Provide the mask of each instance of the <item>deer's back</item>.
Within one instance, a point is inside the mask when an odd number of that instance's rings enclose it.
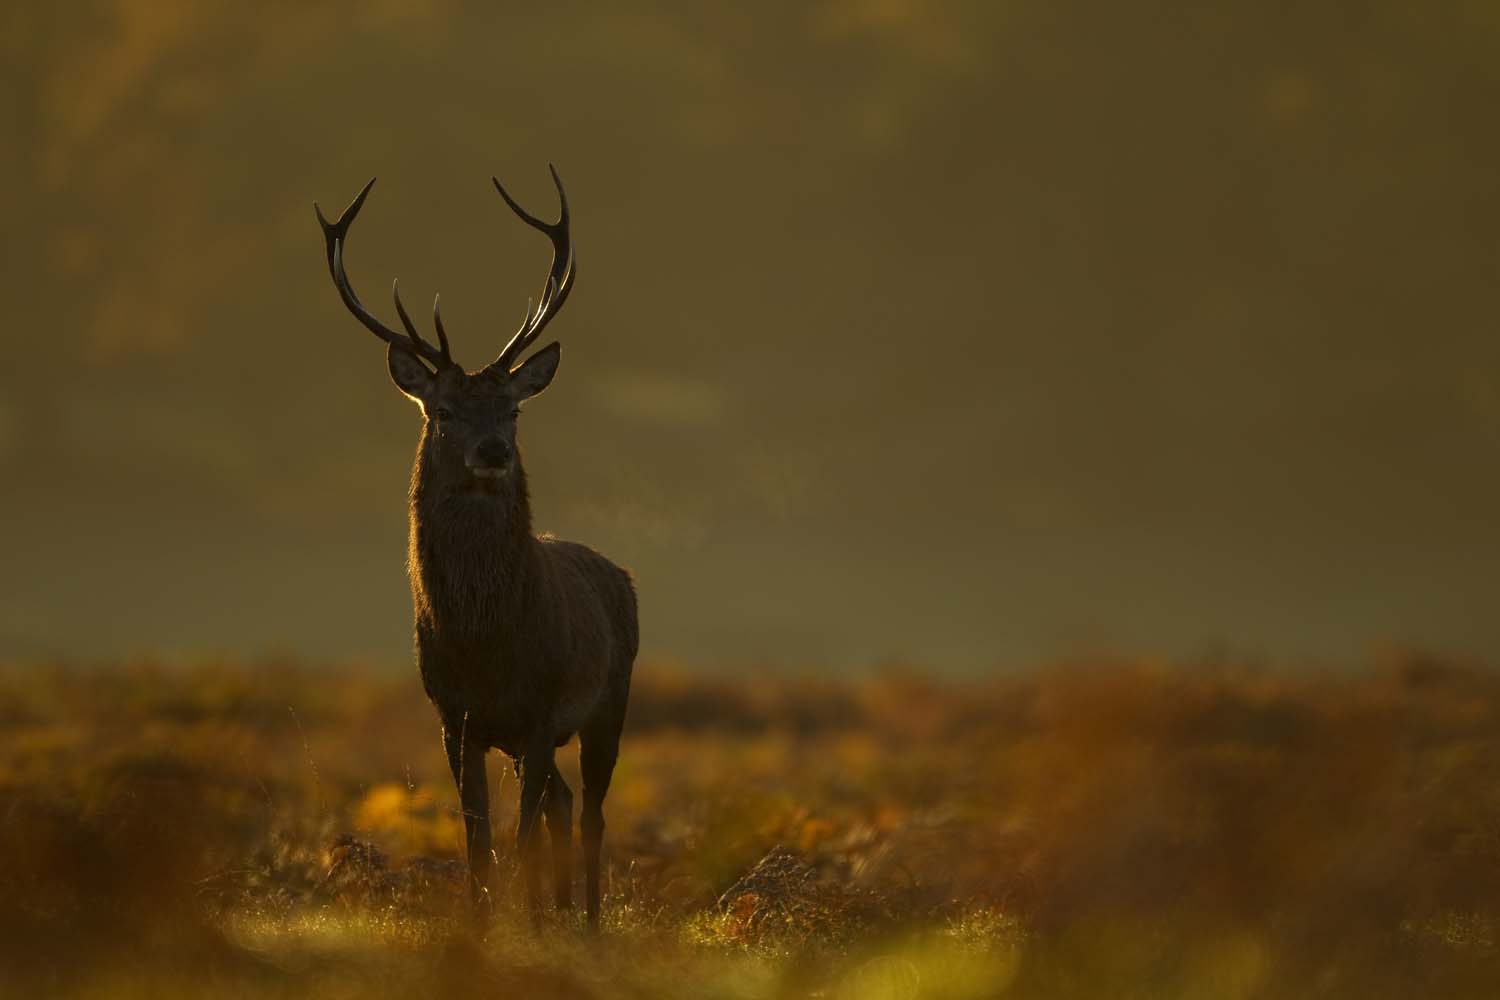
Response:
[[[571,649],[568,691],[564,694],[570,708],[577,709],[579,702],[596,697],[612,684],[627,683],[638,645],[638,628],[636,596],[630,575],[598,552],[582,544],[544,536],[538,539],[539,552],[556,598],[553,606],[562,611],[559,640]],[[581,725],[577,710],[568,714]]]

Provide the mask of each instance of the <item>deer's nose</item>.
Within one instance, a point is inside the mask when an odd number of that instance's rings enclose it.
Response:
[[[503,440],[497,439],[488,439],[480,444],[476,451],[476,455],[480,465],[488,468],[501,469],[508,465],[512,456],[512,450],[509,444]]]

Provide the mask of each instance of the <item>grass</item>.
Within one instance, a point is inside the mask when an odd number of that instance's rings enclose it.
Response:
[[[483,935],[464,919],[459,821],[432,714],[412,673],[286,663],[115,664],[87,669],[29,662],[0,666],[0,996],[382,997],[449,993],[554,997],[1493,997],[1500,969],[1500,676],[1476,666],[1396,655],[1349,676],[1129,662],[1079,664],[974,684],[942,683],[909,671],[846,683],[770,677],[708,678],[643,664],[608,811],[606,936],[591,943],[565,914],[534,935],[520,909],[509,843],[517,790],[508,765],[491,755],[501,906]],[[576,754],[568,748],[562,770],[576,788]]]

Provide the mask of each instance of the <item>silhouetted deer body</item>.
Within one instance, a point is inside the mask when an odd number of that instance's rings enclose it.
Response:
[[[346,234],[374,182],[373,178],[333,224],[317,213],[325,235],[330,273],[346,307],[386,344],[391,379],[421,407],[425,423],[411,479],[408,567],[413,595],[417,654],[424,686],[441,719],[443,744],[464,810],[471,897],[481,913],[488,908],[491,854],[486,752],[497,747],[515,760],[521,783],[517,843],[533,917],[539,918],[541,899],[539,816],[544,816],[551,836],[557,907],[571,907],[572,793],[555,767],[554,750],[579,734],[583,801],[580,819],[586,874],[588,926],[598,929],[603,805],[616,760],[638,640],[636,599],[630,575],[596,552],[579,544],[533,535],[525,474],[516,445],[518,405],[548,387],[560,361],[557,341],[517,363],[570,293],[575,272],[565,191],[553,169],[562,209],[558,223],[546,223],[525,212],[495,180],[497,190],[521,220],[549,236],[554,258],[539,301],[493,363],[472,373],[453,362],[436,299],[433,312],[439,347],[420,337],[395,292],[395,306],[407,334],[388,329],[358,300],[343,269]]]

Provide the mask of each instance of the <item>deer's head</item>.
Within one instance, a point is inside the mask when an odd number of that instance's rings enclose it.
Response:
[[[463,471],[477,486],[503,481],[515,466],[517,418],[520,404],[548,387],[560,363],[560,343],[552,342],[523,361],[517,361],[567,300],[576,271],[569,230],[569,212],[565,191],[554,167],[550,169],[562,205],[557,223],[547,223],[529,214],[492,178],[503,200],[524,222],[547,235],[553,246],[553,261],[534,312],[529,302],[522,324],[492,363],[472,373],[452,360],[437,297],[432,304],[438,347],[421,338],[400,299],[398,286],[393,283],[394,304],[405,331],[404,336],[383,324],[359,301],[345,272],[343,258],[347,232],[375,181],[371,179],[334,223],[327,222],[315,202],[315,211],[324,232],[330,273],[344,304],[365,327],[387,343],[387,366],[394,384],[420,407],[426,422],[424,441],[439,462]]]

